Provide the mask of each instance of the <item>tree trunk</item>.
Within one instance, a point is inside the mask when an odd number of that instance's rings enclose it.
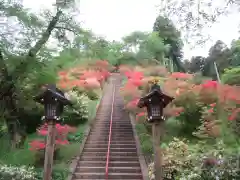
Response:
[[[46,43],[49,39],[51,34],[58,22],[61,15],[62,15],[62,11],[58,10],[56,14],[49,23],[47,29],[43,32],[42,36],[36,43],[28,52],[24,59],[15,69],[15,70],[11,76],[12,76],[12,79],[16,79],[26,71],[27,65],[29,61],[36,57],[37,54],[40,50]]]
[[[29,51],[27,56],[30,57],[35,57],[38,52],[39,52],[43,45],[45,45],[49,38],[53,30],[56,26],[58,22],[61,15],[62,15],[62,11],[58,10],[56,14],[49,23],[47,28],[44,33],[43,31],[42,37],[36,42],[36,43]]]
[[[7,112],[7,116],[5,117],[9,135],[10,136],[11,146],[13,149],[16,147],[17,141],[16,143],[17,131],[17,123],[16,119],[18,119],[18,114],[16,104],[16,96],[14,92],[15,92],[15,87],[11,78],[9,80],[9,76],[8,72],[7,67],[4,61],[2,52],[0,49],[0,57],[1,77],[1,84],[4,84],[4,86],[0,87],[1,89],[1,99],[2,103],[5,107],[4,108]]]

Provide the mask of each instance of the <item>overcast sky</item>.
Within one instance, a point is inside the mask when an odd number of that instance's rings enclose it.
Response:
[[[81,14],[79,17],[83,27],[90,29],[95,33],[99,35],[104,36],[109,40],[121,40],[122,37],[132,32],[137,30],[142,31],[151,31],[155,20],[158,14],[157,6],[161,0],[80,0],[80,6]],[[206,56],[211,45],[217,40],[221,40],[229,45],[233,39],[237,39],[239,36],[238,29],[238,25],[236,22],[237,16],[232,14],[232,17],[221,18],[220,23],[213,26],[209,31],[213,42],[207,42],[203,48],[198,48],[190,50],[189,46],[185,45],[184,50],[184,55],[186,59],[192,56],[199,55]],[[42,0],[38,1],[30,0],[23,0],[25,6],[34,10],[37,11],[42,7],[51,8],[52,4],[55,0]]]

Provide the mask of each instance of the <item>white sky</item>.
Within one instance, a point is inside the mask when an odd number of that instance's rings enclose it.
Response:
[[[121,40],[122,37],[132,32],[137,30],[142,31],[151,31],[155,20],[158,14],[157,6],[161,0],[80,0],[80,12],[81,14],[78,20],[82,22],[82,26],[86,28],[91,30],[98,35],[104,36],[109,40]],[[238,28],[238,24],[236,23],[237,15],[232,15],[232,17],[226,17],[221,19],[219,24],[215,24],[209,31],[213,42],[207,42],[203,48],[196,48],[192,50],[186,45],[184,47],[184,54],[185,58],[189,58],[192,56],[199,55],[206,56],[210,47],[216,40],[220,40],[224,41],[228,46],[233,39],[237,39],[239,37]],[[51,8],[51,4],[56,0],[43,0],[39,1],[29,0],[23,0],[24,5],[37,11],[42,7]]]

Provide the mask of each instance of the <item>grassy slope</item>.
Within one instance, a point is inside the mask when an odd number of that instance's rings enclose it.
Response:
[[[172,141],[174,137],[180,137],[180,129],[179,120],[178,120],[174,118],[170,118],[166,121],[165,126],[165,132],[163,137],[162,138],[162,142],[159,141],[159,145],[162,144],[162,145],[167,144]],[[150,154],[148,153],[153,153],[152,144],[151,135],[149,135],[144,125],[142,124],[136,124],[136,127],[137,133],[139,137],[141,144],[141,146],[143,153]]]
[[[3,147],[8,147],[7,145],[8,141],[6,140],[7,138],[2,137],[0,140],[1,149],[0,152],[0,163],[15,165],[33,165],[34,159],[34,154],[33,152],[29,150],[29,146],[28,144],[30,141],[39,137],[37,134],[33,134],[28,136],[25,144],[23,148],[8,152],[6,148]],[[61,159],[57,161],[55,166],[57,167],[64,168],[68,168],[68,165],[71,159],[78,154],[80,147],[81,140],[83,139],[84,134],[85,130],[88,125],[88,123],[84,123],[86,124],[81,124],[78,128],[76,134],[80,134],[80,141],[76,142],[61,148],[60,153],[60,155]],[[89,116],[89,120],[93,119],[95,115],[96,111],[96,106],[99,101],[100,100],[95,100],[97,101],[91,101],[88,105]]]

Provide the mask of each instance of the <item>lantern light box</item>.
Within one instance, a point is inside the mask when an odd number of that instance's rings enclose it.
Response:
[[[173,101],[174,98],[167,95],[163,93],[162,92],[159,85],[155,84],[151,87],[150,93],[140,99],[138,103],[138,107],[141,108],[146,107],[147,109],[147,121],[151,123],[154,122],[161,121],[165,119],[163,115],[163,110],[169,103]]]
[[[61,119],[59,118],[63,111],[64,106],[67,105],[72,105],[72,104],[69,99],[68,99],[65,97],[63,92],[57,88],[56,89],[56,85],[47,85],[43,92],[34,98],[35,101],[44,105],[45,113],[44,119],[47,120],[57,120]]]

